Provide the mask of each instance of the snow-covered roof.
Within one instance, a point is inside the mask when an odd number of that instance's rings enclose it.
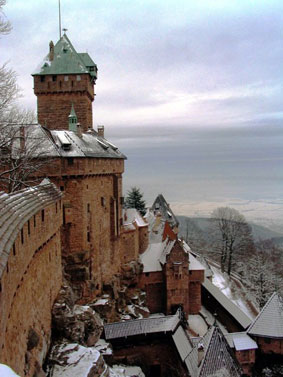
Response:
[[[138,335],[145,334],[165,332],[173,332],[180,323],[179,316],[177,312],[175,315],[167,316],[154,317],[150,317],[145,319],[129,320],[124,322],[117,322],[104,325],[105,338],[107,340]]]
[[[171,240],[166,239],[165,241],[157,243],[150,243],[144,253],[140,255],[140,260],[144,267],[143,270],[144,273],[149,272],[153,272],[162,271],[162,267],[166,262],[167,255],[170,253],[176,242],[176,240],[169,241]],[[205,270],[205,267],[192,255],[188,252],[189,262],[189,270]],[[183,245],[183,243],[180,244]]]
[[[283,298],[278,295],[275,291],[270,298],[261,311],[255,319],[249,328],[247,332],[252,335],[264,337],[277,338],[283,339]]]
[[[189,253],[189,270],[206,270],[206,268],[190,253]]]
[[[162,271],[162,266],[161,261],[164,261],[164,254],[169,253],[174,245],[175,241],[171,241],[165,240],[165,241],[157,243],[150,243],[144,253],[140,255],[140,260],[143,265],[143,271],[144,273]]]
[[[133,208],[127,208],[123,210],[123,214],[124,224],[125,225],[136,223],[137,226],[140,227],[144,227],[148,226],[147,222],[146,222],[137,209]]]
[[[205,289],[220,303],[241,326],[245,329],[251,324],[252,320],[249,316],[245,313],[235,304],[216,287],[211,281],[206,278],[202,284]]]
[[[181,358],[183,362],[185,359],[191,351],[192,349],[192,345],[190,341],[188,335],[187,337],[185,330],[181,327],[183,326],[179,326],[175,332],[172,337]]]
[[[229,333],[225,334],[225,337],[228,342],[230,347],[235,349],[237,351],[247,350],[256,349],[258,348],[257,343],[245,332],[238,332],[236,333]]]
[[[229,346],[224,336],[219,327],[212,326],[201,340],[195,345],[190,353],[185,360],[185,363],[191,376],[198,377],[211,377],[216,375],[220,371],[226,372],[224,375],[232,377],[241,377],[241,369],[236,359],[230,350]],[[202,353],[200,364],[199,361],[199,352]]]
[[[39,124],[32,124],[28,125],[12,125],[13,129],[16,134],[15,140],[13,145],[16,154],[20,149],[20,141],[21,143],[20,133],[23,132],[25,136],[25,142],[27,150],[36,158],[57,157],[84,157],[101,158],[122,159],[126,159],[125,155],[122,154],[116,146],[97,134],[96,130],[90,130],[86,133],[82,133],[81,137],[73,131],[63,130],[49,130],[43,127]]]
[[[10,251],[14,242],[23,226],[35,213],[60,199],[62,195],[61,191],[52,183],[48,179],[44,179],[41,184],[18,191],[10,194],[0,193],[0,277],[1,277],[7,263]]]
[[[88,157],[125,159],[125,156],[119,151],[117,147],[110,143],[105,139],[97,135],[97,133],[93,130],[83,133],[81,138],[74,131],[61,130],[52,130],[51,133],[55,144],[59,152],[61,157]],[[62,137],[67,138],[71,146],[67,150],[63,148],[61,141]]]

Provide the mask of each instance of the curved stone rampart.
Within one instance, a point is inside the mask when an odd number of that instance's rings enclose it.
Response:
[[[0,335],[0,361],[10,366],[20,375],[31,376],[40,365],[46,354],[49,344],[51,332],[51,309],[62,283],[60,229],[62,222],[61,193],[49,180],[44,180],[41,185],[16,192],[18,193],[0,195]]]

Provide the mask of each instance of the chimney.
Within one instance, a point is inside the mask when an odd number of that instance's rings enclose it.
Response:
[[[53,61],[54,59],[54,45],[53,41],[50,41],[49,46],[49,61]]]
[[[198,346],[198,366],[199,366],[203,359],[204,355],[204,347],[202,343],[199,343]]]
[[[98,136],[104,138],[104,126],[102,125],[98,125],[97,129],[98,131]]]
[[[77,131],[76,132],[78,137],[81,138],[82,138],[82,127],[80,123],[77,123],[76,127],[77,125]]]

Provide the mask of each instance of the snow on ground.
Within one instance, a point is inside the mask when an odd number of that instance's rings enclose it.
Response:
[[[112,355],[113,353],[113,351],[110,344],[108,343],[103,339],[99,339],[95,345],[94,348],[100,352],[102,356],[107,355]]]
[[[100,299],[94,303],[93,306],[100,306],[100,305],[102,306],[108,304],[109,300],[107,299]]]
[[[90,373],[95,371],[102,367],[103,367],[103,372],[100,374],[102,377],[107,368],[107,365],[103,366],[103,361],[101,358],[100,352],[93,347],[84,347],[80,345],[76,344],[61,344],[57,350],[57,364],[53,365],[51,376],[54,377],[87,377]]]
[[[206,333],[208,329],[208,327],[204,319],[199,315],[189,315],[188,317],[189,329],[193,331],[197,336],[204,336]]]
[[[134,366],[127,366],[119,365],[115,365],[111,368],[110,369],[110,377],[145,377],[145,376],[140,367]]]
[[[212,283],[217,287],[235,304],[246,314],[252,319],[254,319],[256,315],[250,308],[248,304],[248,300],[246,298],[244,293],[243,288],[239,288],[233,280],[225,273],[221,273],[220,269],[210,264],[211,270],[212,268],[213,274]]]
[[[19,375],[15,374],[17,373],[14,373],[12,369],[6,365],[2,364],[0,364],[0,376],[3,377],[19,377]]]

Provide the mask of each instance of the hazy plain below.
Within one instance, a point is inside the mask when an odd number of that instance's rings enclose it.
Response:
[[[137,186],[141,188],[148,205],[151,205],[157,194],[162,193],[177,215],[200,216],[209,216],[212,210],[219,206],[231,206],[242,212],[248,220],[252,220],[263,225],[267,225],[283,233],[283,125],[274,123],[270,125],[262,124],[222,128],[216,127],[203,128],[193,127],[182,128],[163,126],[165,127],[106,128],[106,137],[115,143],[128,158],[125,164],[124,185],[124,195],[131,186]]]

